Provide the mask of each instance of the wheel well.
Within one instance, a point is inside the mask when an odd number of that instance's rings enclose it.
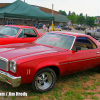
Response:
[[[56,66],[49,66],[42,68],[37,71],[37,72],[42,69],[49,68],[53,70],[56,74],[56,76],[59,76],[60,75],[60,71],[58,67]]]
[[[37,72],[42,69],[47,68],[51,68],[56,74],[56,76],[59,76],[60,75],[60,71],[58,67],[56,66],[49,66],[42,68],[37,71]]]
[[[91,33],[87,33],[87,35],[91,35]]]
[[[49,68],[51,68],[56,74],[58,77],[60,75],[60,71],[58,67],[56,66],[49,66]]]

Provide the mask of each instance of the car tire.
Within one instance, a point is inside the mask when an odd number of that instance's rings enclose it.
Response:
[[[35,92],[39,92],[40,93],[48,91],[52,89],[55,84],[56,80],[56,74],[52,69],[48,68],[44,68],[44,69],[39,70],[36,74],[32,82],[32,88]]]

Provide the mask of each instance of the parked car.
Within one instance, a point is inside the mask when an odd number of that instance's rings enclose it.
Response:
[[[6,82],[14,87],[16,87],[20,86],[20,84],[28,83],[32,83],[32,89],[36,92],[45,92],[51,90],[55,84],[56,80],[57,77],[60,76],[72,74],[81,71],[86,70],[97,67],[99,68],[98,70],[100,71],[100,42],[99,42],[90,36],[83,34],[73,33],[69,32],[59,32],[55,31],[57,32],[51,32],[44,35],[40,38],[36,40],[37,41],[31,43],[27,43],[13,44],[0,46],[0,81],[5,82]]]
[[[14,25],[7,25],[3,27],[0,29],[0,45],[8,44],[17,43],[25,43],[34,41],[42,35],[46,34],[44,33],[38,33],[38,30],[37,32],[36,28],[28,26]]]
[[[98,28],[94,30],[86,29],[85,34],[89,35],[93,37],[98,40],[99,39],[100,41],[100,28]]]
[[[70,30],[71,32],[72,28],[67,26],[63,26],[62,29],[65,30]]]
[[[36,24],[35,28],[41,29],[43,26],[43,24],[41,23],[37,23],[39,24]]]
[[[82,27],[81,25],[80,27],[78,26],[74,28],[77,30],[83,30],[83,32],[86,28],[87,27]]]

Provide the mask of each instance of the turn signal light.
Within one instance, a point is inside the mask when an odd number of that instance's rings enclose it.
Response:
[[[11,81],[7,79],[7,82],[11,84]]]

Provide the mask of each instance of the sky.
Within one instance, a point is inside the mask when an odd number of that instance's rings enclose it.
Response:
[[[27,3],[31,5],[35,5],[47,8],[52,9],[52,3],[54,6],[53,10],[57,11],[61,10],[66,12],[68,14],[70,10],[72,14],[73,11],[74,13],[80,15],[78,14],[83,13],[84,17],[87,13],[87,16],[100,16],[100,0],[25,0],[26,4]],[[11,3],[17,0],[0,0],[0,3]],[[24,1],[24,0],[20,0],[23,1]]]

